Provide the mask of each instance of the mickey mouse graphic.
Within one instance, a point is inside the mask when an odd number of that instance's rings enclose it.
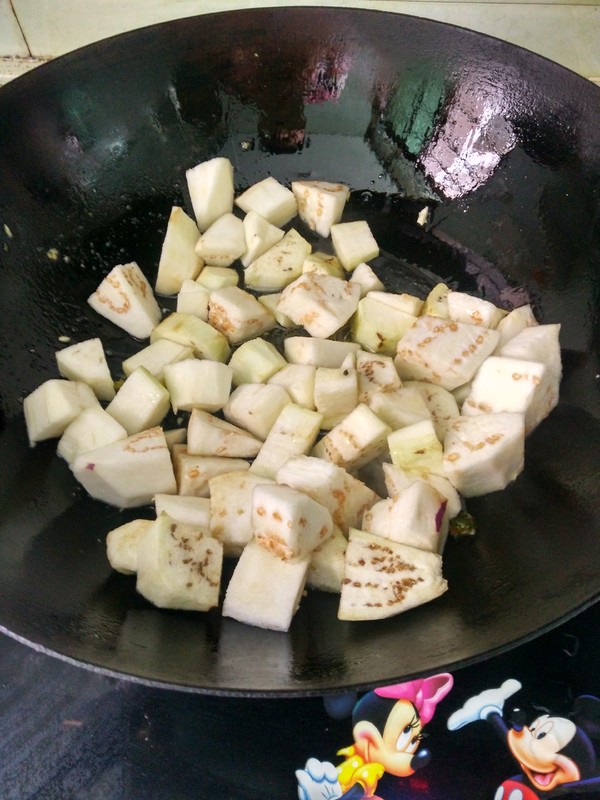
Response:
[[[448,672],[426,678],[378,688],[362,696],[352,709],[353,744],[338,751],[338,755],[346,758],[336,769],[330,762],[323,762],[313,758],[308,760],[303,770],[296,770],[299,800],[382,800],[375,792],[378,782],[385,773],[400,777],[407,777],[428,764],[431,757],[430,752],[421,746],[423,728],[432,719],[437,705],[451,690],[454,680]]]
[[[521,688],[521,683],[510,678],[497,688],[486,690],[467,700],[463,707],[449,717],[447,727],[451,732],[477,720],[485,720],[493,727],[506,743],[521,772],[503,783],[496,792],[493,800],[534,800],[577,795],[600,791],[600,777],[593,740],[600,738],[600,699],[586,694],[577,698],[568,717],[555,716],[545,713],[534,719],[529,725],[525,724],[523,713],[517,709],[512,712],[509,726],[503,719],[504,702]]]

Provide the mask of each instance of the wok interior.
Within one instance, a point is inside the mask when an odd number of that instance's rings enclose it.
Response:
[[[208,15],[144,29],[75,52],[8,85],[0,93],[0,220],[2,225],[0,488],[0,623],[6,631],[49,652],[135,679],[213,693],[310,694],[387,682],[479,660],[543,631],[597,599],[600,558],[598,547],[600,433],[598,379],[600,96],[596,87],[540,57],[481,35],[420,19],[376,12],[298,8]],[[132,581],[111,572],[104,554],[104,534],[128,515],[86,499],[54,452],[55,442],[28,448],[21,411],[22,397],[55,372],[54,353],[62,335],[77,341],[101,335],[116,375],[122,359],[140,347],[88,309],[86,299],[112,265],[136,260],[153,281],[170,206],[180,203],[190,210],[184,170],[217,154],[232,159],[238,191],[269,174],[287,184],[296,177],[347,182],[353,191],[347,218],[367,218],[383,252],[375,265],[390,288],[423,294],[438,278],[507,307],[531,301],[541,322],[560,322],[565,372],[560,406],[527,441],[525,473],[506,491],[470,503],[480,531],[472,540],[449,542],[444,560],[451,591],[434,603],[383,623],[350,625],[336,620],[337,598],[314,592],[305,600],[288,635],[256,630],[218,616],[157,611],[136,595]],[[415,222],[425,204],[431,209],[425,229]]]

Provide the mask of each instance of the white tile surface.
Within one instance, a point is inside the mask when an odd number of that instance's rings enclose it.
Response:
[[[11,5],[10,0],[0,0],[0,55],[7,56],[25,56],[29,55],[28,49],[17,20],[13,12]]]
[[[421,2],[406,0],[330,0],[324,3],[311,0],[286,0],[287,5],[324,5],[373,8],[400,12],[443,21],[480,31],[533,50],[587,77],[600,78],[600,5],[584,0],[572,4],[553,1],[543,3],[523,1],[509,3],[499,0],[484,2],[477,0],[428,0]],[[43,57],[54,56],[114,34],[170,19],[237,8],[282,5],[278,0],[128,0],[11,0],[33,56]],[[9,1],[0,0],[0,10]]]
[[[31,69],[45,62],[43,59],[36,59],[29,57],[17,57],[19,58],[5,56],[5,57],[0,56],[0,85],[6,83],[14,78],[18,77]]]

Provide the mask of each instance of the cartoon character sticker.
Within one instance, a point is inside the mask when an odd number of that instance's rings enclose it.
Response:
[[[509,725],[503,719],[504,702],[522,688],[518,680],[508,679],[499,687],[486,690],[468,699],[463,706],[449,717],[447,724],[449,730],[454,731],[478,720],[485,720],[501,736],[519,767],[520,773],[503,782],[496,792],[494,800],[535,800],[565,796],[571,796],[600,791],[600,776],[593,739],[600,738],[600,699],[585,694],[577,698],[568,718],[544,713],[526,725],[523,712],[516,710],[512,712]]]
[[[346,759],[336,768],[331,763],[312,758],[307,761],[304,769],[296,771],[299,800],[359,800],[366,798],[381,800],[375,793],[378,782],[385,773],[400,777],[407,777],[428,764],[431,757],[430,752],[421,746],[423,729],[432,718],[438,704],[451,690],[454,681],[450,674],[442,673],[431,677],[378,688],[362,696],[352,709],[353,743],[337,752]]]

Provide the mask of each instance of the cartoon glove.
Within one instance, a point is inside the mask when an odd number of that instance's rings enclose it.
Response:
[[[462,708],[454,712],[449,718],[447,722],[448,729],[454,731],[471,722],[486,718],[493,713],[502,715],[505,700],[522,688],[520,682],[514,679],[507,679],[500,687],[486,690],[468,699]]]
[[[341,797],[342,790],[338,780],[336,767],[331,762],[322,762],[315,758],[309,758],[303,770],[296,770],[295,774],[298,781],[298,794],[299,800],[335,800]]]

